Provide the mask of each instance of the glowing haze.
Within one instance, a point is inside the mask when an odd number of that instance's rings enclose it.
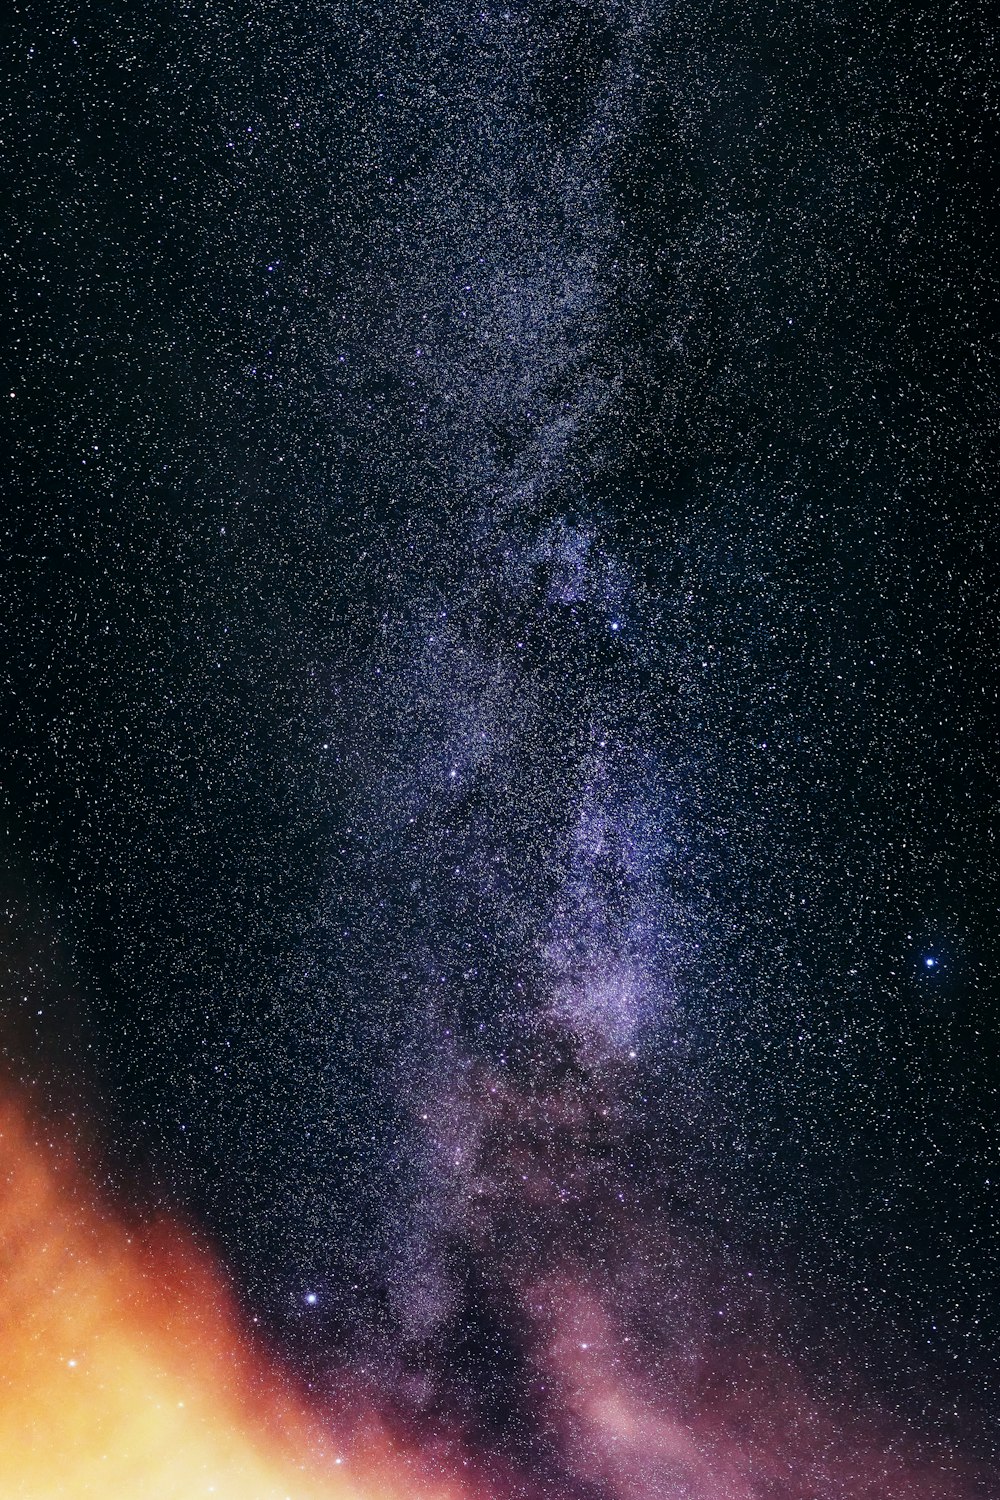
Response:
[[[5,1498],[187,1500],[203,1495],[225,1500],[393,1500],[419,1496],[439,1500],[553,1493],[532,1475],[458,1484],[455,1467],[473,1473],[471,1456],[445,1464],[440,1437],[400,1443],[374,1414],[351,1420],[326,1416],[246,1337],[217,1266],[176,1227],[164,1222],[131,1233],[99,1206],[77,1162],[37,1137],[24,1110],[8,1101],[0,1113],[0,1254],[4,1270],[0,1306],[0,1462]],[[619,1500],[755,1500],[817,1496],[859,1500],[938,1500],[967,1493],[944,1473],[912,1466],[897,1440],[862,1412],[838,1420],[809,1397],[788,1363],[748,1346],[709,1356],[707,1343],[651,1371],[646,1348],[616,1328],[581,1267],[523,1290],[523,1304],[537,1334],[536,1366],[550,1393],[549,1410],[564,1464],[560,1495],[597,1494]]]
[[[285,1379],[250,1350],[216,1266],[173,1226],[159,1223],[137,1238],[106,1218],[88,1192],[78,1168],[35,1140],[23,1111],[8,1102],[0,1110],[0,1470],[4,1499],[187,1500],[210,1495],[222,1500],[398,1500],[413,1495],[458,1500],[459,1488],[406,1469],[385,1433],[369,1422],[344,1445],[310,1414]]]

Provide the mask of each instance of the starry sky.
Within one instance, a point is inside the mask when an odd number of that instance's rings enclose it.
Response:
[[[974,6],[573,0],[488,7],[109,2],[96,8],[18,3],[10,30],[5,463],[2,711],[3,981],[0,1029],[0,1352],[0,1493],[21,1497],[267,1500],[986,1500],[1000,1492],[997,1205],[995,289],[991,200],[997,101],[985,18]]]

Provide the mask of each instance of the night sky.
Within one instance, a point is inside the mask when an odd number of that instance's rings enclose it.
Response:
[[[973,6],[588,0],[478,7],[106,2],[16,6],[8,34],[3,505],[0,1126],[0,1495],[5,1500],[301,1500],[993,1500],[1000,1493],[997,927],[996,88],[986,12]]]

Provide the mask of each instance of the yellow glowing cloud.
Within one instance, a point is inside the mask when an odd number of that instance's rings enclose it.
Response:
[[[0,1104],[0,1495],[7,1500],[293,1500],[458,1500],[458,1489],[410,1466],[375,1423],[342,1448],[278,1373],[252,1351],[240,1330],[222,1280],[209,1260],[177,1231],[162,1226],[140,1241],[97,1208],[78,1171],[35,1142],[23,1111]]]

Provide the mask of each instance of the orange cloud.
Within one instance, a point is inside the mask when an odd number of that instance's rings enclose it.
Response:
[[[25,1112],[9,1102],[0,1104],[0,1490],[5,1500],[350,1500],[460,1500],[459,1488],[400,1450],[374,1419],[338,1439],[308,1408],[286,1377],[253,1349],[242,1331],[219,1270],[177,1228],[162,1224],[142,1236],[130,1235],[93,1200],[77,1168],[34,1138]]]

